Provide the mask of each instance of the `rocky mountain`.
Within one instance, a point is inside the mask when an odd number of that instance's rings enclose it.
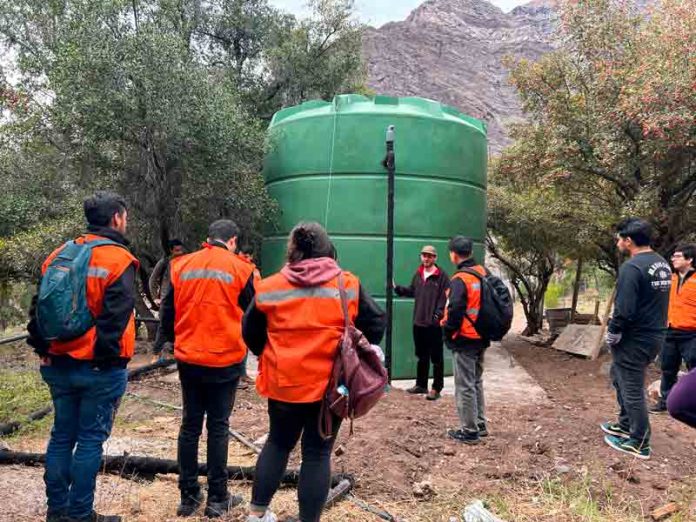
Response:
[[[484,0],[427,0],[404,21],[389,23],[377,29],[369,29],[365,37],[364,50],[368,71],[368,85],[378,93],[400,96],[421,96],[444,102],[485,121],[488,127],[491,152],[498,152],[507,142],[504,125],[521,116],[520,104],[514,89],[509,85],[502,59],[508,55],[535,59],[552,49],[552,36],[555,20],[552,4],[553,0],[537,0],[506,13]]]

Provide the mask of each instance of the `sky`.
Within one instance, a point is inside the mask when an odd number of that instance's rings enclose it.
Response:
[[[379,26],[390,21],[395,21],[404,20],[412,10],[420,5],[425,0],[356,0],[356,4],[358,12],[362,20],[370,25]],[[271,3],[287,11],[300,15],[306,12],[305,6],[307,0],[270,0]],[[488,0],[493,4],[499,7],[506,12],[521,4],[527,3],[528,0]]]

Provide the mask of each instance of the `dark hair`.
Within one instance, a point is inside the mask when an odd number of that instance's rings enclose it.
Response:
[[[300,222],[291,231],[288,239],[287,258],[288,262],[292,263],[307,259],[323,257],[329,257],[334,258],[335,254],[335,249],[332,244],[326,231],[319,223],[313,222]]]
[[[473,244],[472,240],[463,236],[454,236],[449,240],[448,247],[449,251],[454,253],[463,258],[470,257],[472,253],[473,249]]]
[[[619,223],[617,226],[617,232],[620,237],[624,239],[631,239],[636,246],[641,247],[650,245],[652,236],[652,227],[647,221],[639,218],[627,218]]]
[[[108,191],[97,191],[92,195],[85,199],[83,203],[84,213],[88,223],[95,226],[109,226],[114,215],[121,214],[127,210],[127,206],[125,200],[118,194]]]
[[[693,262],[696,257],[696,244],[691,243],[691,244],[685,243],[677,246],[674,252],[681,252],[685,260],[692,260],[692,265],[694,264]]]
[[[183,246],[183,242],[181,240],[177,239],[171,239],[167,242],[168,250],[171,251],[176,247],[179,246]]]
[[[218,240],[226,243],[231,239],[239,235],[239,229],[234,221],[227,219],[220,219],[211,223],[208,229],[208,238],[211,240]]]

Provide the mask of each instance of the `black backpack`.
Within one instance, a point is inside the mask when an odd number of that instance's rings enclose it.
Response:
[[[479,313],[475,322],[465,313],[465,318],[471,322],[477,332],[482,338],[494,341],[500,341],[507,333],[511,327],[513,316],[513,304],[511,295],[508,289],[501,279],[491,273],[486,269],[485,277],[473,269],[464,268],[459,271],[473,275],[479,279],[481,284],[481,303]]]

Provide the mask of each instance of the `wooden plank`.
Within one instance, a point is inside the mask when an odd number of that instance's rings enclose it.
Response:
[[[552,345],[554,349],[590,358],[596,358],[598,350],[595,349],[601,344],[599,342],[603,334],[603,330],[602,326],[596,325],[585,325],[569,324],[561,333]]]
[[[672,502],[661,507],[651,512],[651,517],[654,521],[658,521],[662,520],[679,511],[679,506],[676,502]]]

